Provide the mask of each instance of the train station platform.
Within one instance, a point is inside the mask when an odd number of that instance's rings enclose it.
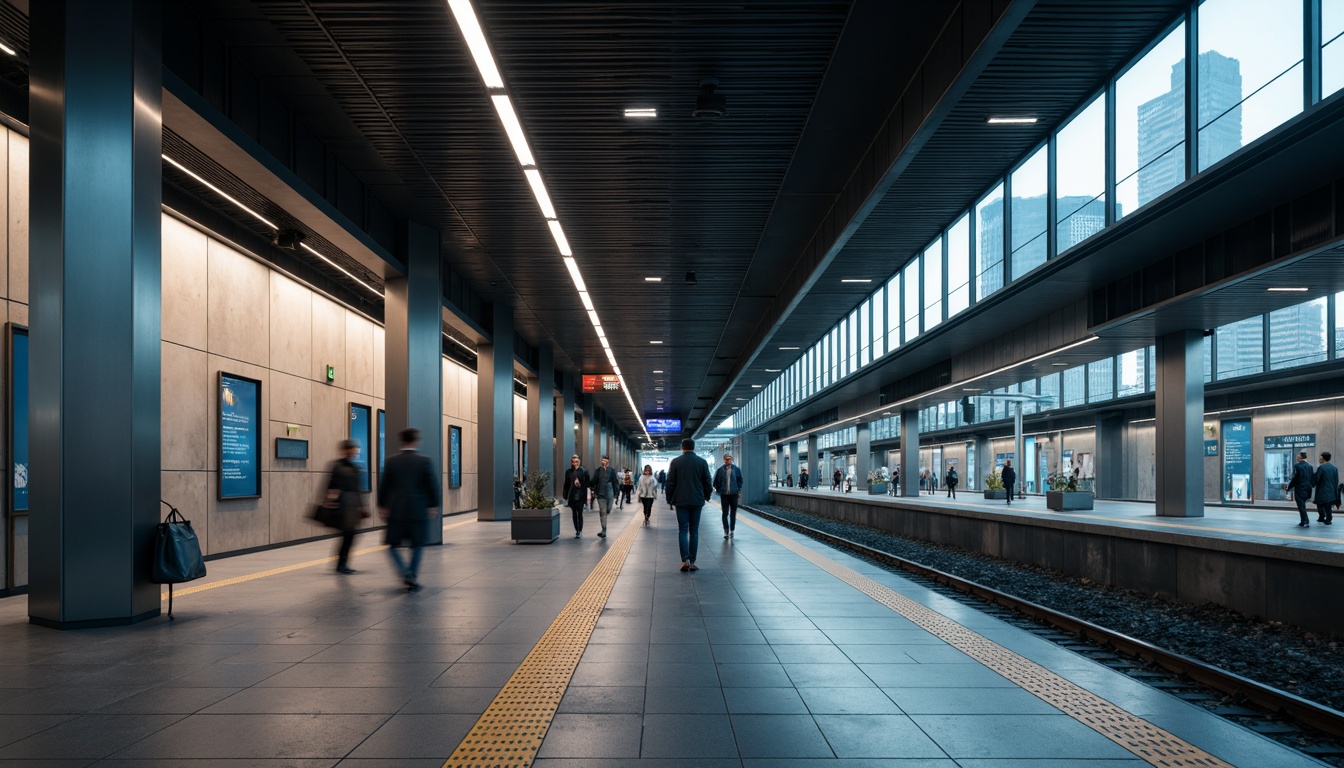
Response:
[[[743,512],[732,540],[723,539],[717,508],[705,508],[696,573],[680,572],[675,516],[661,501],[648,528],[631,506],[613,514],[608,538],[596,538],[597,516],[589,514],[584,537],[575,540],[566,513],[560,540],[548,546],[512,544],[508,524],[447,519],[443,546],[427,549],[419,593],[402,589],[374,532],[357,539],[352,576],[334,574],[333,542],[322,541],[213,561],[207,578],[177,589],[174,620],[163,617],[128,627],[59,631],[28,625],[25,597],[0,599],[0,766],[347,766],[417,768],[478,765],[613,766],[974,768],[1181,765],[1291,768],[1321,764],[1203,710],[886,571]]]

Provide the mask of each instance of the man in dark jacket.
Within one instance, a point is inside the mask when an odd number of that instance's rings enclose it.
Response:
[[[1338,470],[1330,461],[1332,457],[1331,452],[1322,452],[1319,457],[1319,463],[1313,477],[1315,492],[1314,502],[1317,506],[1319,519],[1326,525],[1332,525],[1332,508],[1340,506],[1340,484]]]
[[[1308,453],[1303,451],[1298,453],[1298,461],[1294,464],[1289,482],[1285,490],[1291,493],[1300,517],[1299,527],[1309,527],[1309,520],[1306,510],[1306,502],[1312,495],[1314,475],[1314,471],[1307,460]]]
[[[682,563],[680,570],[684,572],[699,570],[695,563],[698,547],[698,529],[703,506],[710,497],[713,490],[707,462],[694,453],[695,442],[688,438],[681,441],[682,454],[671,461],[666,482],[668,503],[675,507],[679,529],[679,546]]]
[[[356,532],[363,518],[370,516],[365,507],[365,498],[361,490],[361,469],[352,461],[358,456],[359,446],[357,442],[346,439],[339,444],[343,456],[333,464],[329,476],[326,495],[326,505],[336,511],[333,527],[341,531],[342,537],[337,560],[336,571],[341,574],[355,574],[355,570],[349,566],[349,557]]]
[[[377,502],[381,517],[387,521],[386,542],[389,546],[389,552],[408,591],[414,592],[420,589],[417,577],[424,544],[428,536],[429,521],[437,513],[441,498],[439,474],[430,459],[418,453],[417,448],[420,441],[420,430],[408,427],[400,432],[401,451],[385,461],[379,485]],[[408,543],[411,550],[409,564],[403,561],[398,547]]]
[[[735,530],[735,523],[743,480],[740,468],[735,465],[731,454],[725,454],[723,458],[724,464],[717,469],[714,476],[713,485],[714,491],[719,494],[721,503],[721,515],[725,539],[731,539]]]
[[[1004,468],[1001,471],[1001,479],[1007,492],[1007,504],[1010,505],[1014,495],[1014,489],[1016,482],[1016,473],[1012,466],[1011,460],[1006,460]]]
[[[566,471],[564,481],[564,490],[566,502],[571,509],[576,538],[580,538],[583,526],[583,510],[587,500],[590,481],[589,472],[581,467],[581,458],[576,454],[571,456],[571,466]]]
[[[605,538],[607,529],[607,519],[613,502],[619,495],[620,480],[617,471],[611,467],[609,457],[603,455],[600,467],[595,470],[590,481],[591,499],[599,513],[601,529],[597,536]]]

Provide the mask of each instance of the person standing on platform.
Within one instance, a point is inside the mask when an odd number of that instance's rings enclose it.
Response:
[[[1314,502],[1317,506],[1318,512],[1318,519],[1326,525],[1332,525],[1332,508],[1340,506],[1340,481],[1337,467],[1331,463],[1332,456],[1330,452],[1322,452],[1319,457],[1318,464],[1313,476],[1313,483],[1315,490]]]
[[[356,531],[362,519],[370,516],[365,506],[365,499],[361,489],[361,471],[354,461],[359,453],[359,444],[351,440],[342,440],[340,446],[342,457],[332,465],[326,492],[326,506],[336,509],[335,523],[342,535],[335,572],[342,574],[355,574],[355,570],[349,567],[349,557]]]
[[[799,490],[806,490],[808,485],[809,479],[808,470],[805,468],[800,471],[798,484]]]
[[[1005,461],[1005,465],[1001,472],[1001,479],[1007,492],[1007,504],[1010,505],[1014,495],[1016,480],[1016,473],[1012,466],[1011,459]]]
[[[424,545],[428,537],[429,521],[437,513],[441,497],[439,474],[430,459],[418,453],[417,448],[420,441],[420,430],[408,427],[400,432],[401,451],[385,461],[378,492],[378,504],[380,516],[387,521],[386,538],[391,558],[403,578],[403,582],[409,592],[419,591],[418,572]],[[398,549],[408,543],[411,551],[408,563],[404,562]]]
[[[665,487],[666,477],[667,475],[666,470],[660,470],[657,475],[658,481],[658,486],[660,493],[664,491]]]
[[[644,519],[644,525],[649,526],[652,506],[659,492],[659,483],[654,477],[651,465],[645,465],[643,472],[638,482],[637,495],[643,507]]]
[[[732,539],[735,529],[735,523],[743,480],[740,468],[735,465],[731,454],[725,454],[723,458],[724,464],[718,468],[714,476],[713,489],[720,495],[724,539]]]
[[[1313,488],[1314,471],[1307,460],[1308,454],[1303,451],[1298,453],[1298,461],[1293,465],[1292,474],[1289,481],[1284,490],[1290,492],[1298,510],[1300,518],[1299,527],[1309,527],[1309,520],[1306,510],[1306,502],[1311,497]]]
[[[580,538],[583,526],[583,512],[588,496],[588,489],[590,482],[589,472],[581,466],[581,458],[576,454],[571,456],[570,468],[566,470],[564,482],[566,504],[571,508],[573,524],[575,529],[575,538]]]
[[[613,501],[619,494],[620,479],[615,469],[611,467],[609,457],[603,456],[601,460],[601,466],[593,473],[590,486],[592,500],[598,511],[602,530],[597,535],[602,538],[606,538],[607,520]]]
[[[954,499],[956,498],[956,490],[959,480],[958,475],[954,466],[950,465],[945,476],[945,481],[947,489],[947,496]]]
[[[623,474],[621,484],[621,498],[620,503],[622,510],[625,502],[632,502],[632,496],[635,486],[635,481],[629,469],[626,469]]]
[[[679,526],[679,546],[682,563],[680,568],[682,572],[699,570],[695,563],[698,549],[698,531],[702,509],[712,493],[713,489],[707,462],[694,453],[695,441],[689,438],[682,440],[682,454],[673,459],[669,467],[666,486],[669,503],[675,508]]]
[[[891,496],[895,496],[899,495],[899,487],[901,478],[900,467],[898,466],[893,470],[892,481],[890,488]]]
[[[841,485],[843,477],[841,470],[837,468],[833,473],[833,478],[832,490],[835,491],[839,489]]]

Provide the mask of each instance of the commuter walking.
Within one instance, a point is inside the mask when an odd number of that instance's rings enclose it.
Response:
[[[725,454],[723,458],[724,464],[718,468],[714,475],[713,486],[714,491],[719,494],[721,505],[721,516],[725,540],[733,537],[743,478],[740,468],[735,465],[731,454]]]
[[[682,454],[672,460],[668,472],[666,486],[669,503],[676,509],[679,530],[678,537],[682,572],[699,570],[695,563],[698,549],[698,531],[702,509],[713,490],[707,462],[694,453],[695,441],[687,437],[681,442]]]
[[[1016,473],[1012,466],[1011,459],[1005,461],[1005,465],[1001,471],[1001,479],[1007,492],[1007,504],[1010,505],[1014,495],[1014,488],[1017,478]]]
[[[959,477],[954,466],[949,466],[945,477],[945,481],[947,489],[947,496],[954,499],[956,498],[956,489],[959,482]]]
[[[842,471],[838,468],[834,470],[832,479],[833,481],[832,486],[832,490],[835,491],[839,489],[841,485],[843,477]]]
[[[620,480],[616,470],[610,466],[610,458],[604,455],[601,459],[601,465],[593,474],[590,483],[591,498],[598,511],[602,530],[597,535],[605,539],[607,530],[607,520],[613,502],[617,497],[619,492]]]
[[[931,471],[929,478],[930,480],[928,490],[930,495],[936,495],[936,492],[939,486],[939,478],[936,471]]]
[[[893,471],[892,482],[890,486],[890,491],[892,496],[896,496],[899,495],[899,487],[901,479],[900,469],[898,465]]]
[[[660,493],[664,491],[667,474],[666,470],[660,470],[657,475],[658,481],[658,486]]]
[[[423,547],[428,537],[430,519],[437,513],[441,498],[439,475],[431,460],[417,452],[421,432],[413,427],[400,431],[401,452],[385,460],[378,491],[378,504],[380,516],[387,521],[386,541],[392,559],[408,592],[419,591],[418,573]],[[404,562],[398,548],[409,544],[410,551],[409,562]]]
[[[1332,456],[1330,452],[1322,452],[1319,457],[1318,464],[1313,476],[1313,483],[1315,491],[1314,501],[1318,511],[1318,520],[1327,525],[1332,525],[1332,508],[1340,507],[1340,481],[1337,467],[1331,463]]]
[[[331,467],[326,492],[326,506],[336,510],[335,525],[342,533],[335,571],[341,574],[355,574],[355,570],[349,566],[349,557],[356,532],[361,520],[370,516],[361,487],[361,471],[354,461],[359,453],[359,444],[351,440],[342,440],[339,446],[341,457]]]
[[[805,468],[800,471],[798,483],[799,490],[806,490],[809,482],[808,470]]]
[[[1314,475],[1314,471],[1307,460],[1308,453],[1304,451],[1298,453],[1298,460],[1293,466],[1292,473],[1289,482],[1283,489],[1291,493],[1300,517],[1299,527],[1309,527],[1309,520],[1306,510],[1306,502],[1312,495]]]
[[[628,502],[632,502],[632,495],[634,491],[635,481],[629,469],[625,469],[621,484],[621,509]]]
[[[570,507],[575,531],[575,538],[581,538],[583,526],[583,510],[587,501],[590,479],[588,471],[581,467],[581,458],[576,454],[571,456],[570,462],[571,466],[566,470],[564,482],[566,504]]]
[[[654,477],[651,465],[645,465],[643,472],[638,482],[637,495],[643,507],[644,519],[644,525],[649,526],[652,506],[659,492],[659,483]]]
[[[925,469],[921,471],[919,482],[920,493],[922,494],[927,491],[928,484],[930,479],[929,470]]]

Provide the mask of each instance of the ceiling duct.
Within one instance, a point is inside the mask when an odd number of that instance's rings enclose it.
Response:
[[[705,77],[700,82],[700,89],[696,99],[696,104],[692,116],[698,119],[718,119],[727,115],[726,100],[722,94],[716,93],[716,89],[719,83],[717,77]]]

